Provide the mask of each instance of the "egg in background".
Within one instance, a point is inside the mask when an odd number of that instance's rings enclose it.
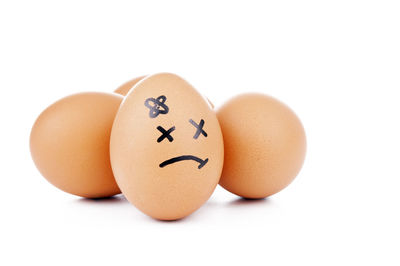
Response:
[[[108,197],[121,193],[115,181],[111,167],[109,155],[109,143],[112,125],[118,109],[122,101],[123,97],[117,94],[90,92],[71,95],[56,102],[43,111],[35,122],[30,135],[30,147],[32,158],[39,171],[51,184],[68,193],[83,197],[94,198]]]
[[[117,88],[114,92],[124,96],[126,96],[132,87],[138,83],[141,80],[146,77],[145,75],[133,79],[126,82]]]
[[[223,135],[225,152],[225,159],[220,185],[229,191],[241,197],[254,199],[267,197],[280,191],[290,184],[299,172],[304,162],[306,151],[306,135],[301,122],[295,113],[286,105],[272,97],[261,94],[241,94],[229,100],[216,111]]]

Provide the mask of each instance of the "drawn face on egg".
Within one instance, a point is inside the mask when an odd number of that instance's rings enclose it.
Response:
[[[162,95],[156,98],[147,98],[143,104],[149,109],[149,115],[150,119],[156,118],[160,115],[167,115],[169,111],[169,108],[166,103],[167,99],[166,95]],[[205,158],[203,159],[191,154],[189,155],[184,154],[179,156],[167,159],[159,164],[159,167],[162,168],[172,164],[187,160],[191,160],[198,163],[197,169],[202,169],[207,163],[209,159]],[[204,128],[205,122],[202,118],[198,123],[189,117],[188,122],[193,126],[194,132],[194,136],[189,136],[196,140],[202,137],[207,138],[208,135]],[[174,140],[172,133],[176,130],[180,130],[173,126],[166,130],[162,125],[158,125],[156,129],[160,132],[160,135],[156,141],[158,143],[165,141],[173,142]]]

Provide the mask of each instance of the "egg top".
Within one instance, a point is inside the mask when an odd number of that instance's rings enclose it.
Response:
[[[126,96],[132,87],[145,77],[146,76],[142,76],[135,78],[126,82],[117,88],[114,92],[124,96]]]
[[[181,78],[173,74],[162,73],[150,76],[144,79],[133,88],[128,94],[121,105],[113,125],[110,143],[111,164],[118,184],[129,201],[145,213],[157,219],[172,220],[181,218],[191,213],[200,207],[211,195],[219,180],[223,164],[223,140],[219,124],[215,114],[210,108],[207,102],[191,85]]]

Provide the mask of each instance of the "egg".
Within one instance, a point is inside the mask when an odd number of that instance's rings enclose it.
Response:
[[[225,154],[225,159],[220,185],[228,191],[245,198],[265,198],[280,191],[291,183],[301,169],[306,153],[306,135],[301,122],[294,112],[287,106],[274,98],[260,94],[243,94],[230,100],[217,110],[217,116],[223,133]]]
[[[30,137],[30,149],[33,160],[40,172],[51,184],[64,191],[81,197],[94,198],[108,197],[121,193],[114,179],[109,158],[109,141],[113,122],[123,97],[117,94],[89,92],[76,94],[66,97],[54,103],[40,114],[33,126]]]
[[[168,73],[160,73],[145,78],[132,89],[125,98],[115,118],[110,141],[110,154],[113,171],[118,184],[126,198],[142,212],[154,218],[162,220],[174,220],[182,218],[192,213],[208,200],[218,183],[223,165],[223,142],[221,130],[216,116],[205,99],[185,80],[176,75]]]
[[[124,96],[126,96],[131,88],[146,76],[141,76],[136,78],[135,78],[123,84],[114,91],[116,93],[120,94]]]

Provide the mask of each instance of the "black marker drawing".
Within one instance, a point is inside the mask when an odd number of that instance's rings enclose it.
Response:
[[[149,114],[151,118],[155,118],[160,114],[166,114],[169,110],[167,106],[165,105],[166,97],[162,95],[157,98],[158,99],[150,98],[146,99],[145,104],[150,110]],[[191,155],[184,155],[176,157],[166,160],[158,165],[162,168],[168,165],[176,163],[181,161],[188,160],[192,160],[199,163],[198,168],[199,170],[203,167],[208,163],[209,159],[207,158],[203,160],[198,157]],[[175,139],[170,135],[176,128],[173,126],[167,130],[161,126],[157,126],[157,130],[159,130],[162,134],[157,140],[158,143],[162,142],[164,139],[168,139],[169,142],[171,142]],[[203,136],[207,137],[207,133],[203,129],[205,123],[202,118],[199,124],[198,124],[191,119],[188,121],[196,128],[196,132],[193,138],[196,139],[202,134]]]
[[[189,155],[182,155],[184,156],[175,157],[165,161],[160,164],[159,167],[162,168],[170,164],[172,164],[180,161],[187,160],[193,160],[199,163],[198,169],[200,169],[208,162],[208,158],[207,158],[204,160],[201,159],[195,156]]]
[[[154,118],[158,116],[160,114],[166,114],[169,112],[169,108],[168,107],[165,103],[167,99],[166,96],[162,95],[156,98],[149,98],[145,100],[145,106],[149,108],[150,109],[149,114],[150,118]]]
[[[175,130],[175,126],[171,127],[171,128],[167,130],[166,131],[163,127],[159,126],[157,128],[162,134],[157,140],[158,143],[162,141],[166,138],[171,142],[173,141],[173,137],[169,134]]]
[[[205,123],[203,119],[202,118],[199,124],[198,124],[191,119],[189,121],[192,125],[196,127],[197,130],[194,136],[192,137],[195,139],[197,139],[200,135],[201,134],[205,136],[206,137],[207,137],[207,133],[203,130],[204,123]]]

